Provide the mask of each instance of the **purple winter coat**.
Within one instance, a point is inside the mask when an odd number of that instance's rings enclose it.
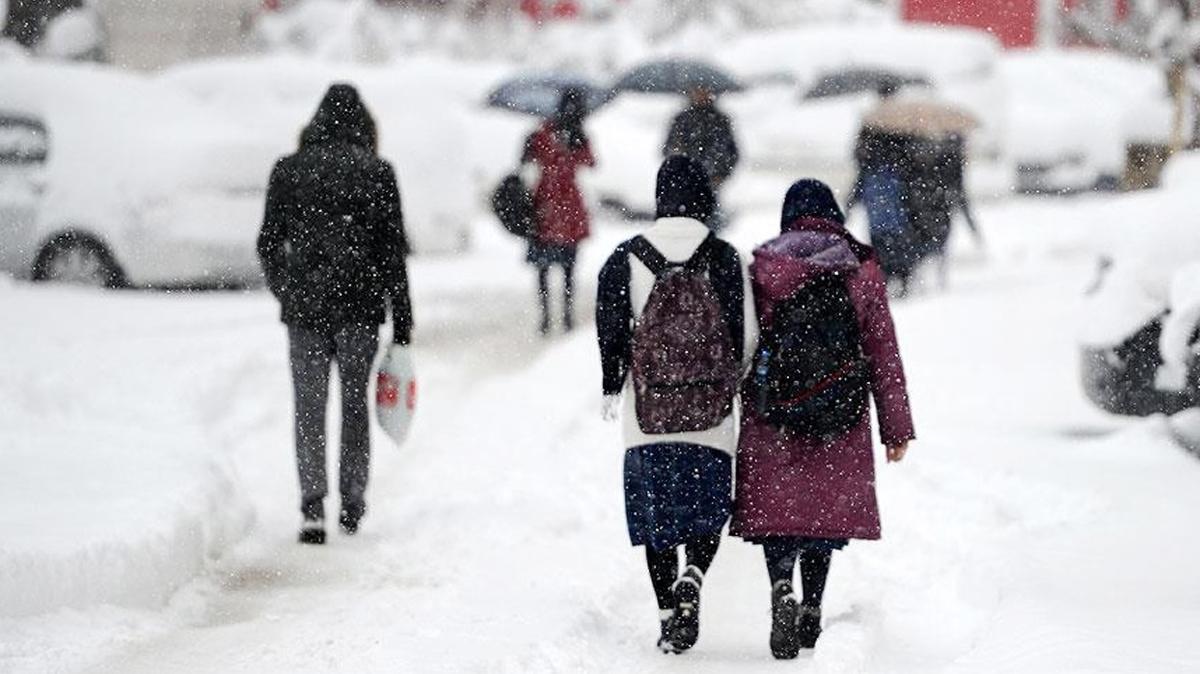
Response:
[[[753,404],[745,398],[737,456],[736,504],[730,533],[749,539],[775,535],[832,538],[879,539],[880,521],[876,497],[870,414],[844,436],[830,441],[820,441],[776,428],[754,416]],[[760,324],[765,328],[770,324],[774,308],[820,270],[842,270],[850,274],[847,285],[859,320],[863,351],[869,361],[871,392],[880,422],[882,442],[890,447],[915,438],[903,369],[887,299],[885,279],[872,249],[854,240],[838,222],[805,217],[789,227],[784,234],[757,249],[751,271]]]

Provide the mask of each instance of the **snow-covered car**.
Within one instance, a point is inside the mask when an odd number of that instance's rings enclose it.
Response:
[[[23,62],[0,64],[0,108],[16,130],[23,119],[39,126],[46,148],[44,161],[5,165],[0,192],[0,246],[5,270],[22,278],[59,278],[104,285],[245,285],[262,279],[254,248],[272,163],[278,156],[293,151],[300,132],[330,81],[359,81],[381,127],[381,153],[397,165],[409,236],[416,252],[455,252],[469,245],[469,222],[478,212],[475,178],[466,157],[471,129],[458,104],[448,97],[415,95],[413,82],[452,79],[386,71],[346,73],[287,59],[258,62],[229,61],[187,66],[156,77],[144,77],[101,67]]]
[[[1200,156],[1182,155],[1168,164],[1161,189],[1129,195],[1118,202],[1107,203],[1093,214],[1096,247],[1101,259],[1098,276],[1085,297],[1079,338],[1082,361],[1081,381],[1089,399],[1106,411],[1129,415],[1168,414],[1200,405],[1200,364],[1197,359],[1200,318],[1200,241],[1194,232],[1194,186],[1200,178]]]
[[[856,69],[882,70],[926,84],[937,99],[969,111],[981,124],[971,136],[969,150],[972,162],[971,185],[976,192],[999,193],[1012,187],[1002,145],[1006,123],[1003,91],[995,67],[1001,52],[997,39],[982,31],[955,27],[885,23],[808,26],[746,35],[717,50],[716,59],[746,81],[781,80],[780,84],[760,87],[730,101],[730,109],[739,121],[744,159],[753,166],[818,176],[840,187],[848,187],[853,175],[853,147],[863,118],[877,103],[877,96],[867,92],[817,98],[802,97],[829,74]],[[799,89],[782,82],[780,73],[799,83]]]
[[[1118,188],[1124,171],[1127,146],[1136,143],[1163,145],[1170,140],[1172,108],[1162,70],[1151,62],[1135,60],[1120,54],[1087,50],[1033,50],[1007,53],[1000,60],[998,70],[1008,94],[1008,126],[1005,136],[1006,151],[1015,162],[1017,188],[1023,192],[1049,193]]]
[[[252,284],[261,277],[253,245],[261,215],[263,175],[270,170],[269,149],[223,119],[204,113],[182,96],[154,85],[145,78],[97,66],[29,62],[0,63],[0,114],[3,118],[5,154],[0,201],[0,262],[8,272],[20,278],[67,280],[95,285]]]
[[[351,82],[359,88],[380,129],[380,154],[395,166],[400,184],[407,230],[414,248],[420,253],[450,253],[465,250],[470,244],[470,222],[480,211],[481,176],[478,166],[488,161],[489,152],[479,150],[496,143],[466,112],[477,106],[487,83],[494,81],[494,69],[456,68],[442,61],[411,59],[401,65],[385,67],[339,64],[290,56],[234,58],[197,62],[169,69],[158,76],[159,82],[187,93],[199,108],[237,120],[243,131],[271,147],[272,157],[294,151],[300,131],[307,122],[330,83]],[[258,186],[264,191],[269,165]]]

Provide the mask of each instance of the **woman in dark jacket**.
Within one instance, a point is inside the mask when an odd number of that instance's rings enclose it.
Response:
[[[576,179],[578,168],[595,166],[595,160],[582,124],[588,110],[586,93],[583,89],[567,88],[562,94],[556,114],[526,140],[522,163],[536,163],[540,168],[541,174],[533,194],[536,217],[534,230],[526,260],[537,268],[541,314],[540,331],[545,336],[550,330],[549,270],[553,266],[562,267],[564,279],[563,322],[565,331],[573,328],[574,266],[578,244],[589,235],[588,213]]]
[[[745,390],[738,448],[736,498],[731,533],[763,545],[772,587],[773,622],[771,644],[777,658],[794,658],[801,648],[813,648],[820,633],[821,603],[832,552],[846,545],[849,539],[876,539],[880,537],[869,412],[864,406],[860,421],[847,431],[822,439],[775,426],[757,414],[756,401]],[[844,217],[828,187],[817,180],[801,180],[790,188],[783,208],[782,235],[756,250],[751,275],[762,334],[769,334],[777,307],[811,281],[828,276],[844,278],[866,361],[867,385],[875,404],[889,461],[901,461],[914,434],[905,379],[887,298],[885,280],[873,249],[855,240],[843,227]],[[793,591],[793,570],[799,560],[804,599],[798,601]]]
[[[258,249],[268,286],[281,305],[281,319],[288,327],[295,400],[295,435],[303,520],[300,542],[324,543],[324,499],[327,493],[325,449],[325,419],[331,362],[338,362],[342,404],[340,471],[340,526],[348,535],[356,532],[365,510],[365,494],[369,473],[369,413],[367,387],[378,344],[378,329],[391,305],[394,342],[409,344],[412,326],[406,262],[408,252],[397,182],[392,166],[376,155],[376,126],[356,90],[348,84],[335,84],[328,90],[310,124],[303,131],[298,152],[278,160],[270,180]]]
[[[847,204],[847,213],[861,203],[866,208],[871,242],[877,252],[877,261],[887,280],[895,280],[896,295],[902,297],[908,293],[911,277],[922,254],[914,231],[912,195],[914,174],[911,137],[893,132],[864,128],[858,138],[855,155],[859,167],[858,174]]]

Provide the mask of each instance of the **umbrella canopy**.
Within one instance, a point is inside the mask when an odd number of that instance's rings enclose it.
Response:
[[[711,65],[697,61],[672,59],[645,63],[629,71],[620,78],[614,88],[619,91],[626,91],[642,93],[669,93],[686,94],[698,88],[703,88],[715,94],[741,91],[744,87],[731,76]]]
[[[815,83],[804,95],[804,99],[818,99],[878,91],[885,85],[890,85],[893,90],[912,85],[929,86],[929,81],[923,77],[895,72],[882,69],[860,68],[851,68],[843,70],[828,72],[821,75]]]
[[[964,110],[948,105],[934,102],[897,100],[886,100],[864,119],[864,126],[878,131],[934,138],[940,138],[952,135],[963,135],[978,127],[978,122],[974,116]]]
[[[579,88],[586,91],[589,111],[593,111],[611,100],[616,92],[595,85],[583,77],[558,73],[524,75],[506,81],[490,93],[487,99],[488,106],[541,117],[549,117],[555,114],[563,91],[569,88]]]

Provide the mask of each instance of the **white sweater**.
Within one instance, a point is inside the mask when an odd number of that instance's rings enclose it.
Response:
[[[650,435],[642,432],[637,421],[631,375],[627,376],[624,387],[621,416],[625,446],[629,448],[650,444],[667,443],[689,443],[712,447],[732,455],[736,452],[737,432],[736,413],[732,414],[716,427],[703,431]],[[673,217],[660,219],[642,234],[669,262],[683,262],[690,258],[710,232],[707,226],[692,218]],[[648,301],[655,279],[651,271],[634,256],[630,256],[630,298],[634,319],[639,319]],[[745,328],[743,373],[748,368],[757,339],[757,323],[747,265],[743,258],[742,265]]]

